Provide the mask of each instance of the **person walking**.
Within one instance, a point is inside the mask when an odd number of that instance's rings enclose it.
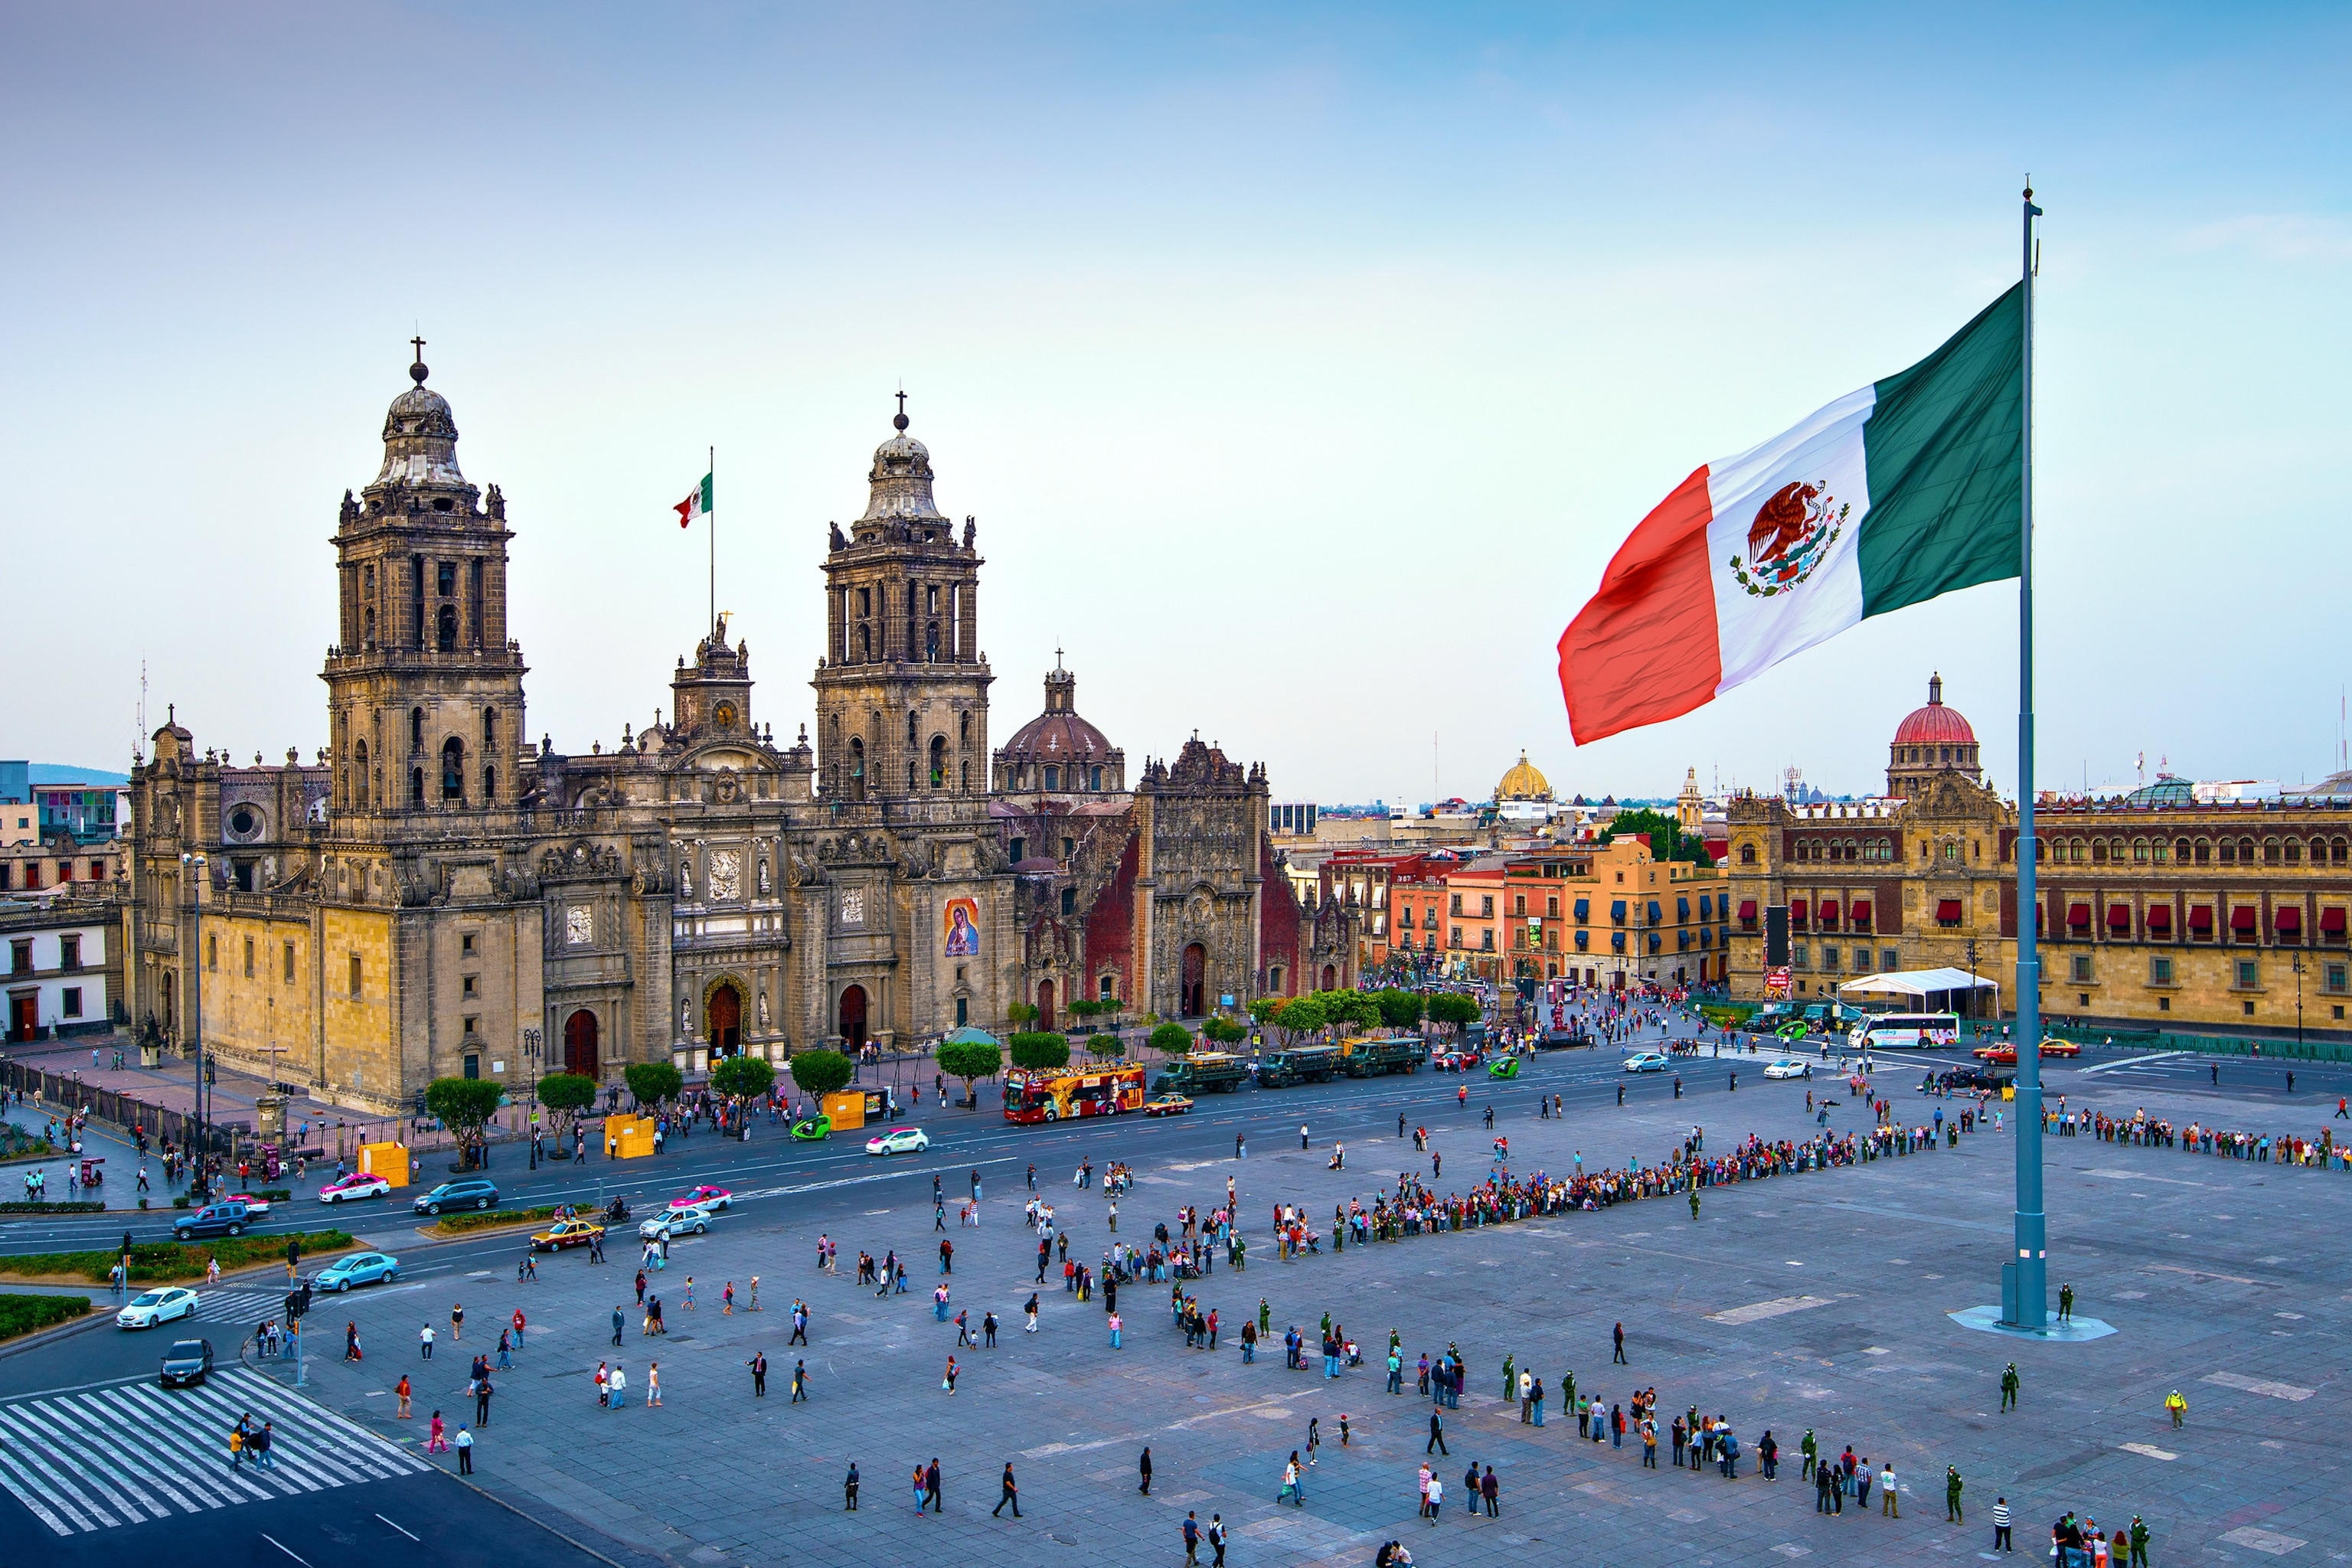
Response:
[[[422,1359],[428,1362],[432,1359],[436,1335],[436,1331],[428,1321],[421,1331],[420,1341]]]
[[[2006,1368],[2000,1378],[2001,1400],[2001,1412],[2006,1413],[2017,1408],[2021,1381],[2016,1364],[2012,1361]]]
[[[1490,1464],[1486,1467],[1480,1481],[1479,1494],[1483,1499],[1486,1516],[1490,1518],[1498,1517],[1498,1481],[1493,1468]]]
[[[1148,1445],[1142,1449],[1139,1460],[1140,1483],[1139,1489],[1141,1495],[1150,1496],[1153,1468],[1150,1450]]]
[[[464,1319],[464,1310],[461,1303],[453,1303],[451,1313],[451,1335],[454,1342],[462,1341],[462,1326]]]
[[[1444,1455],[1451,1455],[1446,1446],[1442,1418],[1434,1409],[1429,1418],[1428,1440],[1424,1450],[1425,1454],[1433,1451]]]
[[[1442,1477],[1432,1473],[1429,1479],[1427,1492],[1427,1516],[1433,1528],[1440,1521],[1443,1508],[1444,1484]]]
[[[396,1419],[410,1419],[412,1415],[411,1409],[412,1389],[409,1378],[404,1373],[395,1387],[397,1403]]]
[[[1613,1342],[1612,1364],[1629,1364],[1624,1352],[1625,1337],[1622,1321],[1615,1324],[1612,1336]]]
[[[999,1517],[1005,1507],[1011,1505],[1017,1520],[1021,1515],[1017,1494],[1018,1489],[1013,1469],[1009,1461],[1005,1465],[1001,1479],[1000,1501],[992,1511],[992,1517]]]
[[[755,1397],[764,1397],[767,1369],[767,1362],[763,1352],[755,1352],[755,1355],[745,1363],[751,1370]]]
[[[1226,1531],[1220,1512],[1213,1512],[1207,1532],[1207,1539],[1213,1549],[1213,1557],[1211,1568],[1225,1568]]]
[[[1277,1505],[1284,1500],[1292,1500],[1295,1506],[1303,1509],[1303,1472],[1297,1451],[1293,1451],[1284,1468],[1282,1489],[1276,1499]]]
[[[942,1387],[952,1397],[956,1392],[956,1383],[958,1375],[958,1367],[954,1357],[950,1355],[948,1359],[944,1373]]]
[[[2169,1393],[2164,1402],[2164,1405],[2170,1416],[2172,1426],[2176,1429],[2182,1428],[2188,1407],[2185,1398],[2177,1388]]]
[[[475,1381],[475,1395],[477,1409],[475,1423],[476,1426],[488,1426],[490,1400],[495,1391],[486,1369]]]
[[[473,1458],[474,1436],[470,1430],[461,1425],[456,1436],[455,1443],[458,1459],[458,1474],[468,1475],[473,1473]]]
[[[807,1377],[804,1359],[796,1359],[793,1380],[792,1396],[789,1403],[811,1402],[806,1386]]]
[[[1024,1308],[1026,1318],[1025,1332],[1034,1333],[1038,1332],[1039,1296],[1034,1291]]]
[[[624,1318],[622,1308],[616,1304],[611,1313],[611,1343],[614,1346],[619,1346],[623,1343]]]
[[[1184,1544],[1186,1568],[1197,1568],[1198,1563],[1197,1555],[1202,1533],[1195,1510],[1189,1510],[1181,1527],[1181,1537]]]

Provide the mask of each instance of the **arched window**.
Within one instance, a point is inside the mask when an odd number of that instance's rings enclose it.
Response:
[[[2338,838],[2331,841],[2330,851],[2331,865],[2343,866],[2347,863],[2347,849],[2351,848],[2344,839]]]
[[[410,794],[409,804],[412,807],[420,808],[425,805],[425,770],[421,767],[412,767],[410,773]]]
[[[870,626],[861,623],[857,628],[857,650],[860,662],[871,661],[872,652],[872,642]]]
[[[2239,842],[2239,857],[2241,864],[2250,865],[2255,862],[2255,841],[2250,837],[2242,838]]]
[[[372,650],[375,643],[376,627],[376,612],[374,606],[371,605],[366,607],[363,613],[363,647]]]
[[[934,734],[929,744],[929,785],[934,790],[945,789],[947,782],[946,757],[947,742],[944,734]]]
[[[486,752],[493,751],[497,743],[497,714],[495,709],[485,709],[483,718],[483,747]]]
[[[907,742],[910,748],[918,742],[919,714],[911,710],[907,716]]]
[[[1742,844],[1740,851],[1740,862],[1745,865],[1754,865],[1757,861],[1755,847],[1752,844]]]
[[[2222,838],[2218,844],[2218,861],[2222,864],[2234,864],[2236,858],[2236,850],[2234,841]],[[2204,862],[2204,844],[2200,839],[2199,846],[2198,860],[2200,864]]]
[[[2107,859],[2107,847],[2105,840],[2093,840],[2091,847],[2091,859],[2093,864],[2104,864]]]
[[[425,714],[422,708],[412,709],[411,716],[411,750],[413,755],[423,752]]]
[[[1103,770],[1098,764],[1090,769],[1089,791],[1096,793],[1103,791]]]
[[[1044,788],[1050,791],[1058,789],[1060,784],[1060,771],[1057,765],[1048,764],[1044,769]]]
[[[918,763],[910,757],[906,765],[907,790],[910,794],[916,790],[918,782]]]
[[[369,755],[366,742],[362,741],[356,746],[352,801],[357,809],[365,810],[369,805]]]
[[[437,652],[453,653],[457,650],[458,626],[457,614],[454,605],[442,605],[437,611],[436,638]]]
[[[441,795],[445,802],[463,803],[463,745],[457,737],[453,736],[446,741],[441,752],[442,764]]]
[[[847,793],[851,800],[863,800],[865,796],[866,775],[865,752],[862,738],[852,737],[849,749],[849,773]]]
[[[961,788],[963,793],[969,794],[971,790],[971,765],[968,761],[961,763]]]
[[[2190,863],[2192,857],[2191,841],[2185,837],[2176,840],[2173,847],[2176,863]],[[2203,863],[2205,858],[2203,840],[2197,842],[2194,857],[2196,863]]]
[[[485,766],[483,771],[482,803],[486,805],[494,804],[496,800],[496,769],[491,766]]]
[[[2293,866],[2300,863],[2302,847],[2301,841],[2290,837],[2284,845],[2284,863]]]
[[[927,623],[925,637],[925,657],[928,661],[935,661],[939,658],[940,637],[940,625],[938,621],[932,620]]]

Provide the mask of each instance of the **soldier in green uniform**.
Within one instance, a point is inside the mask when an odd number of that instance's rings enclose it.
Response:
[[[2016,1364],[2012,1363],[2008,1365],[2001,1377],[2000,1384],[2002,1397],[2001,1409],[2005,1413],[2017,1407],[2021,1380]]]
[[[1505,1386],[1504,1399],[1507,1402],[1517,1399],[1517,1386],[1515,1355],[1507,1354],[1502,1370],[1503,1382]]]
[[[1947,1484],[1948,1522],[1964,1522],[1961,1503],[1963,1481],[1956,1468],[1948,1466]]]
[[[2128,1568],[2146,1568],[2148,1562],[2147,1547],[2150,1532],[2144,1521],[2136,1514],[2131,1521],[2128,1531]]]

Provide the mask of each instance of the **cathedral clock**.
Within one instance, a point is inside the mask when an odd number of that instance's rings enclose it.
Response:
[[[736,707],[731,700],[723,700],[717,704],[714,712],[715,723],[721,729],[732,728],[737,720],[738,714]]]

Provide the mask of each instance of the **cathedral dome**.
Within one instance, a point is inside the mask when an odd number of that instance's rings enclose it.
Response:
[[[1549,801],[1553,798],[1551,788],[1544,775],[1528,762],[1524,749],[1519,761],[1504,774],[1496,788],[1495,798],[1497,802],[1516,800]]]
[[[869,477],[869,504],[860,521],[914,520],[943,522],[947,521],[936,507],[932,492],[934,475],[926,446],[906,433],[908,420],[902,408],[893,420],[898,433],[877,447]]]
[[[1045,710],[1020,728],[994,755],[1003,789],[1059,789],[1118,792],[1124,788],[1123,753],[1097,728],[1075,711],[1075,676],[1062,667],[1058,664],[1045,679]]]
[[[383,432],[386,456],[375,484],[389,485],[465,487],[466,482],[455,454],[457,432],[448,401],[423,384],[429,372],[420,359],[409,368],[415,384],[396,396],[389,406]]]
[[[1969,720],[1943,703],[1940,674],[1930,676],[1927,704],[1913,711],[1900,723],[1892,742],[1896,745],[1974,745],[1977,739]]]

